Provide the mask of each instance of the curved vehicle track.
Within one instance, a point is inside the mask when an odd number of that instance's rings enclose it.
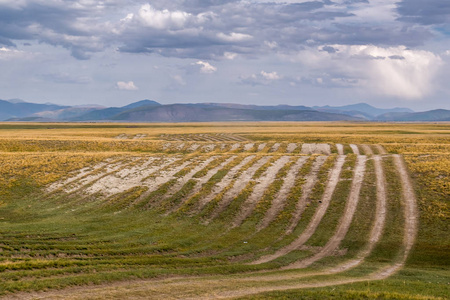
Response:
[[[310,269],[294,271],[300,268],[305,268],[317,261],[331,254],[338,248],[348,231],[357,206],[364,175],[367,156],[358,154],[353,176],[351,192],[348,196],[345,209],[334,235],[320,251],[311,257],[286,266],[289,272],[267,270],[245,274],[231,275],[172,277],[164,279],[142,280],[113,283],[96,286],[71,288],[55,291],[13,294],[3,299],[100,299],[107,298],[116,299],[125,298],[131,294],[134,299],[158,297],[163,296],[168,299],[222,299],[238,297],[271,291],[331,286],[374,280],[379,280],[387,278],[402,268],[415,242],[418,228],[418,210],[413,186],[401,155],[388,155],[382,146],[374,145],[377,154],[370,153],[370,158],[374,161],[376,180],[376,199],[375,216],[366,245],[353,257],[337,265],[318,271]],[[328,275],[340,273],[360,265],[381,239],[385,226],[387,210],[387,199],[386,182],[382,162],[385,156],[393,158],[395,168],[400,179],[404,214],[404,235],[400,254],[386,266],[360,277],[352,277],[348,274],[343,277],[329,279]],[[309,239],[318,227],[327,209],[341,174],[346,157],[339,155],[329,175],[322,200],[306,229],[290,244],[269,255],[263,256],[249,264],[259,264],[271,261],[297,249]],[[247,156],[237,165],[230,169],[221,181],[222,185],[216,185],[211,194],[206,197],[208,200],[198,206],[204,206],[229,185],[231,185],[217,208],[210,217],[216,216],[227,207],[252,178],[256,171],[272,157],[267,155],[258,160],[247,169],[239,173],[243,166],[252,160],[254,156]],[[234,224],[238,226],[252,210],[254,204],[273,180],[275,175],[289,160],[289,156],[280,156],[260,178],[260,189],[255,189],[248,200],[248,205],[244,205]],[[274,208],[270,208],[261,224],[266,227],[282,207],[284,199],[290,190],[299,170],[306,161],[306,157],[299,157],[288,171],[287,177],[272,204]],[[327,156],[319,156],[314,163],[303,187],[311,189],[316,180],[318,171]],[[235,158],[230,157],[198,179],[198,184],[194,190],[198,191],[206,181]],[[206,167],[214,158],[210,157],[193,168],[198,171]],[[151,161],[142,167],[135,167],[137,173],[149,167],[146,171],[159,172],[156,168],[150,167]],[[170,170],[164,171],[173,175],[176,170],[193,162],[186,161]],[[132,175],[135,171],[123,172],[124,180]],[[68,185],[84,177],[77,174],[77,179],[66,181]],[[103,176],[120,171],[120,168],[111,170]],[[178,184],[171,189],[172,193],[182,187]],[[351,146],[355,154],[359,153],[356,145]],[[164,180],[168,181],[173,177],[166,175]],[[365,155],[370,152],[362,146]],[[308,194],[305,190],[300,199]],[[187,175],[195,174],[192,169]],[[188,177],[182,177],[179,183]],[[296,210],[301,210],[301,204]],[[286,279],[286,283],[279,282]],[[341,148],[337,147],[339,154]]]

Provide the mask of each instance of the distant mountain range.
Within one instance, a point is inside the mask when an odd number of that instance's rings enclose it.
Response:
[[[342,106],[316,106],[312,107],[283,105],[271,106],[246,105],[226,103],[207,103],[175,104],[163,105],[155,101],[149,100],[138,101],[122,107],[105,107],[97,105],[73,106],[62,106],[54,104],[39,104],[26,102],[19,99],[0,100],[0,121],[64,122],[81,122],[85,121],[102,122],[108,121],[125,122],[199,122],[222,121],[450,121],[450,110],[441,109],[422,112],[415,112],[408,108],[401,108],[383,109],[374,107],[365,103]]]

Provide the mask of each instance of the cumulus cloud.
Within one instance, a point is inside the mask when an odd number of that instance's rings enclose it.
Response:
[[[138,90],[138,88],[134,83],[133,81],[126,82],[122,81],[120,81],[116,83],[116,87],[120,90],[124,90],[131,91]]]
[[[281,77],[277,72],[271,72],[261,71],[260,73],[256,74],[252,74],[248,76],[244,75],[240,77],[240,83],[254,86],[259,85],[268,85],[272,83],[281,79],[282,79],[282,75]]]
[[[162,10],[157,10],[153,8],[150,4],[144,4],[139,10],[138,14],[138,18],[144,25],[158,29],[179,29],[183,28],[188,21],[193,18],[192,14],[182,11],[170,11],[166,9]]]
[[[280,79],[280,76],[276,73],[278,72],[269,72],[261,71],[261,73],[260,73],[263,78],[267,80],[276,80]]]
[[[209,63],[204,61],[197,61],[195,64],[200,66],[200,72],[208,74],[209,73],[213,73],[217,71],[217,68],[213,66]]]
[[[0,47],[0,60],[4,60],[30,58],[31,56],[30,54],[20,50],[3,47]]]

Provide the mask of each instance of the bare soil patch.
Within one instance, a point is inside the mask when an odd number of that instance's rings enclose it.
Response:
[[[297,249],[303,245],[313,234],[317,228],[326,212],[337,184],[339,180],[343,165],[345,161],[345,156],[339,156],[329,176],[327,185],[321,200],[322,202],[316,211],[311,221],[306,228],[299,237],[290,244],[280,249],[273,254],[264,256],[253,262],[250,264],[259,264],[271,261],[277,258],[285,255]]]
[[[358,156],[357,159],[350,192],[343,215],[339,221],[338,227],[335,233],[323,248],[317,253],[311,257],[289,265],[283,269],[293,269],[304,268],[321,259],[334,253],[338,248],[348,231],[359,201],[360,192],[364,178],[365,168],[367,159],[366,156]]]
[[[350,144],[350,146],[354,154],[360,155],[360,152],[358,146],[353,144]]]
[[[234,182],[233,187],[226,192],[223,196],[216,210],[212,214],[210,219],[216,218],[221,212],[225,210],[228,206],[239,194],[245,187],[259,168],[263,166],[271,157],[269,156],[264,156],[242,173]]]
[[[341,144],[336,144],[337,152],[338,150],[338,155],[344,155],[344,146]]]
[[[295,151],[297,149],[298,145],[295,143],[289,143],[287,146],[287,153],[291,153]]]
[[[362,145],[361,146],[365,155],[372,155],[374,154],[373,151],[369,145],[364,144]]]
[[[306,154],[319,154],[330,155],[331,153],[331,148],[329,144],[316,144],[304,143],[306,144],[302,144],[302,148],[301,153]]]
[[[296,208],[291,220],[290,224],[286,230],[286,234],[290,234],[296,227],[307,204],[308,199],[318,178],[318,173],[322,165],[323,165],[327,158],[326,156],[318,156],[312,166],[310,172],[305,178],[305,182],[302,187],[302,193],[298,200],[296,204]]]
[[[261,143],[263,144],[259,144],[257,150],[259,152],[263,150],[266,146],[268,144],[265,143]]]
[[[263,175],[258,181],[258,184],[254,187],[253,191],[243,204],[240,211],[232,223],[232,227],[237,227],[249,216],[256,206],[259,200],[261,199],[269,185],[275,180],[277,174],[280,170],[286,164],[290,161],[290,156],[282,156],[269,167]]]
[[[200,210],[208,203],[212,200],[228,186],[231,184],[234,179],[235,175],[240,171],[240,169],[253,159],[255,156],[251,155],[246,157],[237,165],[230,170],[222,179],[219,183],[217,183],[210,194],[201,199],[200,198],[198,210]]]
[[[299,158],[295,164],[291,167],[287,174],[285,178],[282,186],[280,190],[275,197],[273,201],[271,206],[267,212],[263,220],[258,227],[258,231],[268,226],[275,218],[283,208],[285,204],[286,199],[289,193],[295,184],[295,179],[299,171],[307,160],[309,158],[304,156]]]

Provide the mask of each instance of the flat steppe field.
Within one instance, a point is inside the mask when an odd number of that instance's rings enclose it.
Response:
[[[226,298],[249,299],[449,299],[450,292],[450,123],[262,123],[121,124],[117,123],[0,123],[0,299],[215,299]]]

